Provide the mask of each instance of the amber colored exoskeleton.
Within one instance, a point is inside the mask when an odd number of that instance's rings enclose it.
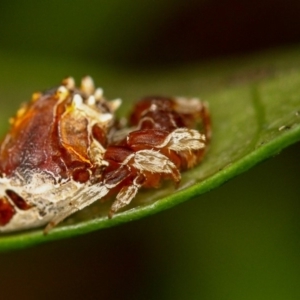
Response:
[[[210,115],[206,104],[195,98],[190,99],[177,97],[144,97],[133,108],[126,127],[115,118],[115,112],[121,103],[119,99],[108,101],[104,98],[102,89],[94,87],[93,80],[89,77],[84,77],[80,87],[76,87],[73,77],[65,79],[60,86],[41,93],[34,93],[30,102],[21,106],[15,117],[10,120],[11,128],[1,143],[0,152],[0,231],[20,230],[47,224],[45,232],[75,212],[84,208],[99,199],[108,199],[108,195],[115,197],[109,213],[109,217],[131,202],[140,188],[157,188],[164,179],[172,179],[177,185],[180,181],[181,171],[191,168],[200,162],[207,149],[211,134]]]

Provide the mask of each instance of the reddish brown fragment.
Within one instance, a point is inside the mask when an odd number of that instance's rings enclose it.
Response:
[[[117,163],[121,163],[130,155],[134,153],[135,152],[127,147],[115,145],[111,145],[113,146],[109,146],[107,150],[104,155],[104,160],[108,161],[112,161]]]
[[[92,132],[93,136],[101,145],[105,146],[107,143],[107,138],[105,130],[104,130],[97,125],[94,125],[92,128]]]
[[[15,192],[11,190],[6,190],[6,193],[8,197],[12,200],[16,207],[17,207],[22,210],[27,210],[31,208],[32,206],[27,203],[22,197]]]
[[[14,208],[10,203],[6,197],[2,197],[1,199],[0,197],[0,225],[3,226],[9,223],[15,213],[15,209]]]
[[[78,182],[83,183],[87,182],[90,178],[90,172],[89,174],[88,169],[75,169],[73,172],[72,176],[74,180]]]
[[[132,146],[130,148],[136,151],[142,149],[151,149],[154,147],[158,146],[164,142],[169,133],[168,131],[153,129],[145,129],[143,130],[134,131],[130,133],[129,134],[127,138],[127,143]]]

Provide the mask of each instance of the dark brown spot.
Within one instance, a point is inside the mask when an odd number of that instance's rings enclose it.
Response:
[[[107,138],[106,136],[106,132],[101,128],[97,125],[94,125],[92,128],[92,132],[93,136],[100,144],[104,146],[105,145],[106,145]]]
[[[6,197],[2,197],[4,198],[0,198],[0,225],[3,226],[9,223],[15,213],[15,209],[14,208],[10,203]]]
[[[78,182],[83,183],[87,182],[88,181],[90,177],[90,173],[86,170],[82,169],[75,169],[73,172],[73,179]]]
[[[16,206],[18,208],[22,210],[27,210],[31,208],[32,206],[27,203],[22,197],[15,192],[11,190],[6,190],[6,193]]]
[[[111,161],[113,161],[119,163],[123,162],[127,157],[133,153],[135,152],[127,147],[121,146],[109,146],[107,149],[107,150],[104,155],[104,160]]]

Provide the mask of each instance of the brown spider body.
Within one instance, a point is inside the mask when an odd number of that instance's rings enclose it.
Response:
[[[114,111],[120,106],[120,100],[108,101],[103,98],[101,89],[95,89],[91,78],[85,77],[80,88],[76,88],[73,78],[65,79],[61,86],[41,94],[34,94],[31,102],[21,107],[15,118],[11,120],[11,129],[2,142],[0,150],[0,231],[11,231],[40,226],[48,223],[45,232],[70,215],[98,200],[116,194],[116,198],[109,213],[110,217],[123,207],[129,204],[141,187],[158,187],[162,180],[170,179],[179,184],[181,171],[192,167],[201,161],[210,137],[210,120],[206,105],[196,99],[153,97],[142,98],[136,105],[130,117],[130,130],[117,129]],[[201,133],[195,128],[202,126]]]

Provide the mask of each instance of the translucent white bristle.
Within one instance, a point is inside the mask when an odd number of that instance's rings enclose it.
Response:
[[[56,93],[59,99],[60,100],[65,99],[68,94],[69,93],[67,88],[65,86],[61,86],[57,89]]]
[[[73,97],[72,101],[75,106],[79,106],[82,105],[83,101],[82,97],[78,94],[75,94]]]
[[[73,90],[75,87],[75,81],[73,77],[68,77],[64,79],[62,83],[66,88]]]
[[[94,95],[96,100],[101,100],[103,96],[103,89],[101,88],[97,88],[95,91]]]
[[[87,76],[83,78],[81,82],[81,90],[88,95],[90,95],[94,93],[95,89],[94,83],[92,78],[89,76]]]
[[[95,96],[91,95],[92,96],[89,96],[87,100],[87,104],[91,106],[95,105],[96,101]]]
[[[119,97],[118,99],[114,99],[114,100],[108,102],[108,104],[110,108],[113,112],[119,108],[122,102],[122,101]]]
[[[65,86],[61,86],[57,89],[57,93],[62,94],[66,94],[68,91]]]
[[[101,122],[105,123],[112,120],[113,119],[113,115],[109,113],[104,113],[103,115],[102,113],[100,117],[99,117],[101,121]]]

